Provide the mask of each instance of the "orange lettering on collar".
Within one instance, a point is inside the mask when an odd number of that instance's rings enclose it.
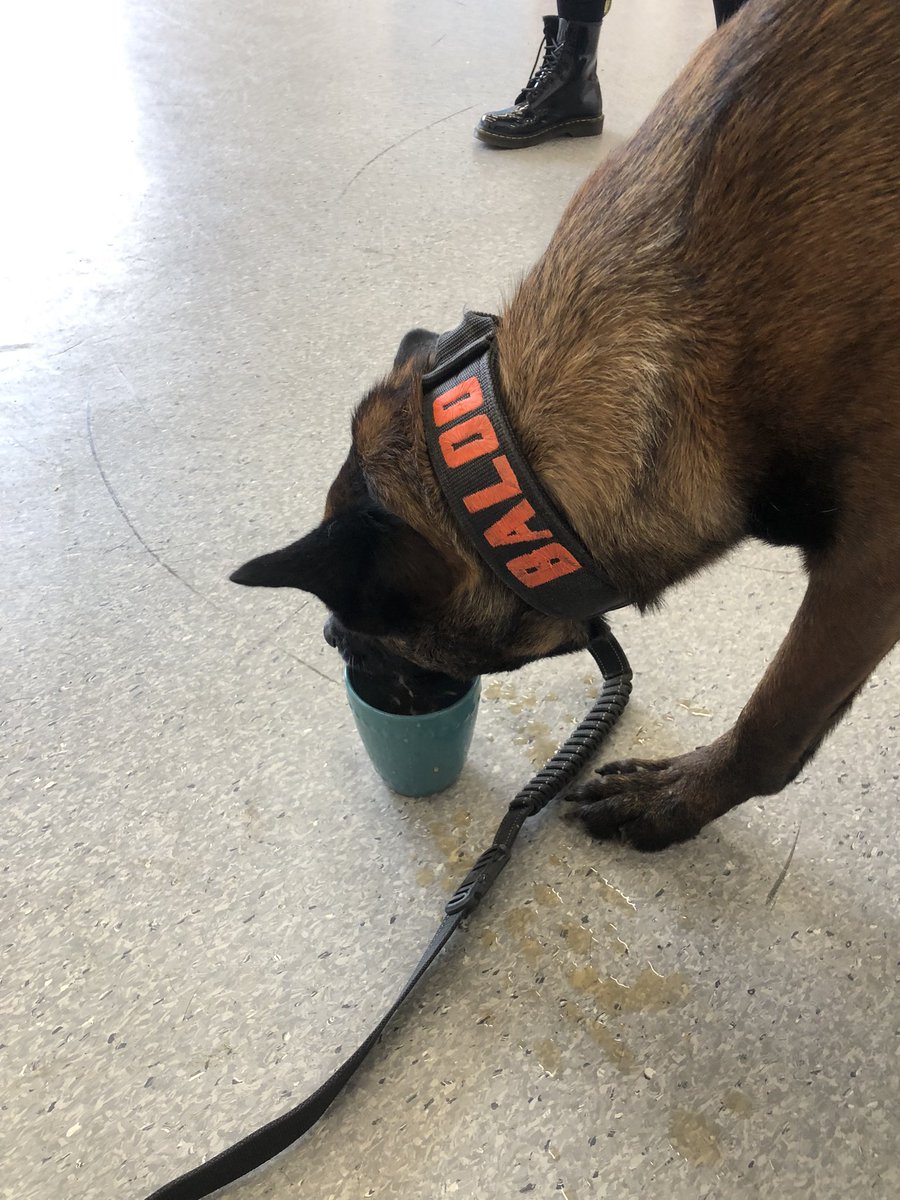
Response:
[[[551,538],[553,535],[550,529],[534,530],[528,526],[528,521],[535,516],[535,510],[529,502],[523,499],[500,518],[485,531],[484,536],[488,543],[494,547]]]
[[[530,588],[536,587],[581,569],[581,565],[570,552],[558,543],[552,542],[511,560],[507,564],[508,569],[521,583]]]
[[[492,460],[492,465],[496,470],[499,482],[488,486],[464,497],[464,505],[471,514],[521,494],[521,490],[518,480],[505,455],[499,455]]]
[[[483,405],[484,401],[483,393],[478,378],[473,375],[434,399],[432,409],[435,426],[441,428],[460,417],[477,409]]]
[[[492,424],[486,414],[479,414],[470,417],[440,434],[438,441],[446,464],[450,468],[456,468],[483,456],[494,453],[500,446]]]

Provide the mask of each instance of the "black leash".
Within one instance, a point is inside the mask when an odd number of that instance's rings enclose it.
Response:
[[[515,797],[497,829],[492,845],[482,854],[447,904],[442,922],[403,989],[369,1036],[330,1078],[300,1104],[201,1165],[156,1190],[146,1200],[201,1200],[268,1162],[305,1134],[323,1115],[354,1074],[400,1008],[463,921],[477,907],[510,858],[512,847],[525,822],[545,808],[576,776],[612,730],[627,704],[632,685],[632,672],[622,650],[610,632],[604,629],[588,646],[603,675],[602,691],[581,723],[549,761]]]

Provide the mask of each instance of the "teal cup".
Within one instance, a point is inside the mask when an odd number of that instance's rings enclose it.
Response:
[[[345,669],[344,678],[349,704],[361,739],[376,770],[388,786],[400,794],[412,797],[428,796],[451,787],[460,776],[472,740],[481,690],[480,679],[476,678],[469,689],[458,699],[447,707],[423,715],[405,716],[383,711],[367,703],[354,689],[349,673]]]

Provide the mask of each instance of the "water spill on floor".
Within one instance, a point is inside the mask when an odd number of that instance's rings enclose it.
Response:
[[[491,925],[474,929],[480,946],[502,956],[506,972],[505,996],[481,1009],[477,1023],[528,1031],[518,1042],[545,1075],[559,1076],[570,1062],[584,1062],[584,1047],[575,1051],[577,1034],[589,1039],[609,1065],[626,1073],[637,1068],[637,1057],[627,1043],[627,1018],[633,1014],[659,1013],[680,1002],[688,992],[687,978],[678,972],[663,976],[650,964],[628,967],[629,949],[618,928],[601,914],[615,912],[617,921],[626,921],[636,913],[636,905],[615,883],[591,866],[587,871],[587,903],[593,914],[569,911],[562,882],[576,874],[563,856],[555,852],[546,859],[550,879],[535,879],[524,901],[500,911]],[[424,814],[422,821],[437,851],[438,863],[420,865],[416,878],[420,886],[452,890],[480,848],[469,844],[471,813],[462,806],[443,811],[436,808]],[[536,701],[532,693],[517,693],[512,682],[493,680],[485,686],[485,697],[505,702],[515,713]],[[542,764],[557,747],[540,742],[551,737],[549,728],[529,718],[522,727],[520,744],[529,743]],[[681,1115],[673,1135],[696,1154],[712,1154],[710,1148],[702,1149],[700,1128]],[[525,1011],[514,1016],[509,1007],[511,1002]],[[579,872],[583,892],[586,877]],[[613,960],[618,964],[614,974],[610,969]]]
[[[711,1166],[716,1164],[721,1156],[720,1138],[722,1131],[715,1123],[699,1112],[683,1108],[675,1108],[671,1115],[668,1130],[669,1139],[674,1149],[684,1158],[695,1165]]]
[[[594,868],[589,868],[589,874],[594,878],[593,887],[605,902],[619,908],[635,912],[635,906],[624,893],[599,874]]]
[[[590,954],[595,942],[594,936],[589,926],[585,924],[573,922],[568,922],[560,927],[560,936],[574,953],[584,955]]]
[[[688,989],[687,977],[679,972],[661,976],[649,963],[638,975],[632,984],[624,984],[614,977],[601,975],[592,965],[575,966],[568,971],[566,978],[574,989],[590,996],[599,1010],[607,1014],[660,1011],[683,999]]]
[[[464,807],[458,806],[446,813],[433,808],[424,811],[422,821],[440,858],[438,862],[421,864],[416,874],[416,881],[419,886],[426,887],[437,884],[445,894],[452,892],[458,885],[466,871],[474,861],[477,854],[477,849],[469,844],[469,830],[471,823],[471,812]]]
[[[560,1068],[562,1056],[559,1046],[552,1039],[538,1039],[533,1044],[531,1048],[542,1069],[549,1075],[556,1075]]]
[[[535,883],[533,890],[534,899],[537,903],[543,906],[551,907],[561,905],[562,901],[561,897],[557,891],[549,885],[541,883]]]
[[[529,689],[521,691],[514,679],[495,679],[484,685],[482,695],[489,700],[499,700],[505,703],[511,713],[518,714],[527,709],[533,710],[539,703],[537,693]]]
[[[738,1117],[745,1118],[751,1116],[754,1110],[753,1105],[744,1093],[737,1089],[732,1089],[723,1096],[722,1101],[723,1106],[729,1111]]]
[[[534,718],[528,718],[512,739],[514,744],[526,748],[532,765],[539,770],[556,752],[564,738],[554,734],[545,722]]]
[[[564,1020],[576,1026],[587,1034],[603,1053],[607,1061],[621,1070],[627,1070],[633,1067],[635,1063],[634,1055],[619,1035],[613,1032],[605,1023],[589,1013],[575,1001],[568,1000],[559,1009]]]

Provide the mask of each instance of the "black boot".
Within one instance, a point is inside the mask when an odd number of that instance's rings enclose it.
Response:
[[[544,59],[511,107],[484,114],[476,128],[476,136],[485,143],[498,148],[524,147],[562,136],[589,136],[601,134],[603,126],[602,99],[596,71],[598,41],[601,24],[567,21],[555,16],[544,16]]]

